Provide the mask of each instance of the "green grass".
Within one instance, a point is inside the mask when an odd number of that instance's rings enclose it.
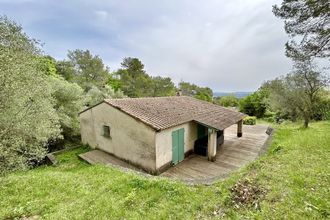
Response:
[[[80,148],[58,155],[59,165],[51,167],[40,167],[33,170],[14,173],[0,179],[0,219],[6,219],[19,218],[23,216],[40,216],[45,219],[181,219],[190,219],[227,218],[238,219],[242,218],[265,219],[322,219],[330,216],[329,188],[330,178],[330,122],[312,123],[310,129],[301,129],[297,124],[288,124],[279,126],[267,154],[230,177],[211,186],[189,186],[183,183],[157,178],[149,178],[140,176],[133,173],[126,173],[116,169],[100,165],[91,166],[77,159],[76,155],[89,149]],[[242,206],[236,209],[232,202],[230,189],[238,181],[246,179],[265,189],[266,193],[260,203],[260,207]]]

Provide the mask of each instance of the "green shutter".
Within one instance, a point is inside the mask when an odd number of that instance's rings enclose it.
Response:
[[[173,164],[176,164],[184,159],[184,128],[177,130],[172,132],[172,160]]]
[[[172,160],[173,164],[177,164],[179,161],[178,149],[179,145],[178,138],[178,133],[177,131],[173,131],[172,134]]]
[[[182,161],[184,158],[184,130],[183,128],[179,130],[178,129],[179,136],[178,134],[179,138],[178,136],[179,148],[179,161]]]

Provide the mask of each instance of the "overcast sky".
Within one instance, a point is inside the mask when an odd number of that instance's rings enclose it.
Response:
[[[215,91],[252,91],[257,89],[263,81],[286,73],[291,70],[291,62],[284,54],[284,45],[287,39],[283,29],[283,21],[275,18],[271,11],[272,5],[280,3],[280,0],[167,0],[160,1],[150,0],[110,0],[106,1],[96,0],[85,1],[35,0],[0,0],[0,14],[4,14],[22,25],[28,35],[39,40],[44,43],[43,50],[48,54],[58,59],[66,58],[67,50],[80,49],[88,49],[94,54],[100,55],[106,64],[113,70],[117,69],[124,57],[137,57],[143,62],[148,73],[152,75],[170,76],[176,83],[182,80],[210,87]]]

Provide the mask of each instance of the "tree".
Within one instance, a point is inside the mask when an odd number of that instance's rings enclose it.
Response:
[[[255,116],[259,118],[262,118],[266,112],[267,106],[266,97],[267,99],[268,94],[269,93],[264,90],[261,89],[243,98],[239,101],[239,107],[240,111],[247,114],[251,116]]]
[[[38,66],[39,70],[49,76],[57,76],[56,64],[56,60],[50,56],[37,56],[38,62],[39,60],[39,64]]]
[[[123,62],[121,64],[121,68],[114,74],[119,76],[121,84],[121,89],[124,93],[125,94],[130,97],[143,97],[152,96],[153,91],[152,84],[152,80],[150,76],[146,73],[144,69],[144,65],[142,63],[139,59],[135,58],[127,57],[129,58],[124,58]]]
[[[56,61],[56,73],[61,76],[66,80],[70,82],[74,82],[75,77],[76,73],[75,72],[74,65],[69,61],[64,60],[62,61]]]
[[[212,102],[212,96],[211,96],[207,93],[200,91],[199,90],[195,96],[194,96],[195,98],[209,102]]]
[[[113,89],[108,85],[106,85],[101,92],[96,86],[94,86],[86,93],[84,97],[85,97],[84,102],[86,107],[92,106],[98,103],[107,98],[122,98],[126,97],[121,90],[116,91]]]
[[[137,58],[127,57],[128,58],[124,58],[122,63],[121,64],[122,68],[126,69],[127,70],[129,75],[133,78],[135,78],[142,75],[146,75],[144,68],[144,66],[141,61]]]
[[[311,60],[302,61],[296,61],[295,66],[294,64],[295,70],[293,73],[286,75],[285,77],[279,78],[268,83],[270,91],[270,101],[272,108],[277,109],[285,109],[292,112],[297,112],[304,120],[304,127],[307,128],[310,120],[315,111],[318,101],[321,97],[321,91],[327,86],[329,81],[327,77],[317,70],[315,66],[313,65]]]
[[[312,118],[314,120],[330,120],[330,91],[325,89],[321,89],[319,97],[317,97],[316,103],[313,109],[313,113]]]
[[[239,100],[236,96],[232,95],[227,95],[229,96],[218,97],[220,98],[216,99],[216,103],[222,106],[227,107],[237,107],[239,104]]]
[[[213,98],[213,91],[208,87],[197,87],[197,92],[195,96],[194,96],[195,98],[210,102],[212,102]]]
[[[40,56],[36,58],[40,61],[38,66],[40,71],[47,75],[47,80],[52,90],[52,96],[54,99],[54,108],[58,116],[61,127],[61,132],[65,140],[70,140],[79,135],[79,126],[78,113],[83,107],[83,91],[81,87],[75,83],[72,83],[64,79],[62,76],[58,75],[57,68],[57,64],[55,59],[49,56]],[[60,142],[61,143],[53,143],[56,144],[64,144]],[[53,147],[53,145],[50,146]]]
[[[157,77],[152,77],[152,86],[153,90],[152,95],[154,97],[171,96],[175,95],[175,86],[170,77],[165,77],[155,76]]]
[[[49,84],[52,89],[52,95],[54,99],[54,108],[58,116],[61,127],[61,131],[64,138],[67,140],[80,134],[79,128],[80,128],[78,117],[78,113],[82,110],[83,106],[83,92],[82,88],[75,83],[70,83],[60,76],[56,75],[48,78]]]
[[[195,96],[197,94],[198,86],[194,84],[191,84],[187,82],[181,81],[178,86],[182,94],[182,95],[187,96]]]
[[[292,40],[286,43],[286,54],[290,57],[329,57],[330,55],[330,30],[329,26],[330,20],[330,7],[329,0],[283,0],[282,4],[273,6],[273,13],[278,17],[285,21],[285,30]]]
[[[116,73],[115,71],[114,73],[110,74],[109,78],[108,79],[107,85],[109,85],[112,89],[113,87],[114,91],[117,91],[121,89],[122,85],[121,81],[119,77]]]
[[[0,17],[0,86],[1,90],[0,95],[0,175],[13,170],[22,169],[33,165],[43,159],[47,151],[46,146],[49,140],[60,138],[60,126],[58,116],[54,108],[54,100],[52,96],[52,90],[48,83],[48,76],[40,70],[40,50],[35,40],[31,39],[22,31],[22,27],[11,21],[5,17]]]
[[[75,82],[83,88],[86,93],[92,86],[96,86],[100,89],[107,83],[109,75],[109,68],[105,66],[102,60],[99,56],[93,56],[89,50],[82,50],[76,49],[78,50],[70,51],[68,52],[69,64],[62,63],[62,67],[63,66],[69,67],[67,71],[63,71],[63,75],[68,79],[72,78],[71,82]],[[72,73],[70,70],[74,70]],[[71,72],[73,75],[71,77]]]
[[[194,84],[191,84],[187,82],[183,82],[183,81],[179,83],[179,89],[182,93],[182,95],[195,97],[195,98],[211,102],[213,98],[213,90],[207,87],[200,87]]]
[[[124,95],[120,89],[121,87],[120,81],[115,73],[110,75],[109,68],[105,66],[102,60],[99,56],[93,56],[89,50],[84,51],[78,49],[73,51],[69,51],[68,56],[69,60],[59,61],[56,64],[57,73],[63,77],[70,82],[76,83],[83,88],[83,100],[84,106],[90,106],[95,104],[101,101],[105,98],[123,97]],[[66,84],[67,88],[65,89],[72,89],[77,88],[73,85]],[[76,90],[74,94],[79,94],[78,90]],[[72,120],[76,120],[73,117]],[[61,85],[65,86],[64,84]]]

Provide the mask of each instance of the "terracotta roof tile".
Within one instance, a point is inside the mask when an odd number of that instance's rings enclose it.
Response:
[[[162,130],[191,121],[195,121],[216,129],[222,130],[230,126],[245,117],[245,114],[204,101],[199,100],[191,97],[183,96],[174,96],[170,97],[159,97],[137,98],[111,99],[105,99],[104,102],[138,119],[157,130]]]

